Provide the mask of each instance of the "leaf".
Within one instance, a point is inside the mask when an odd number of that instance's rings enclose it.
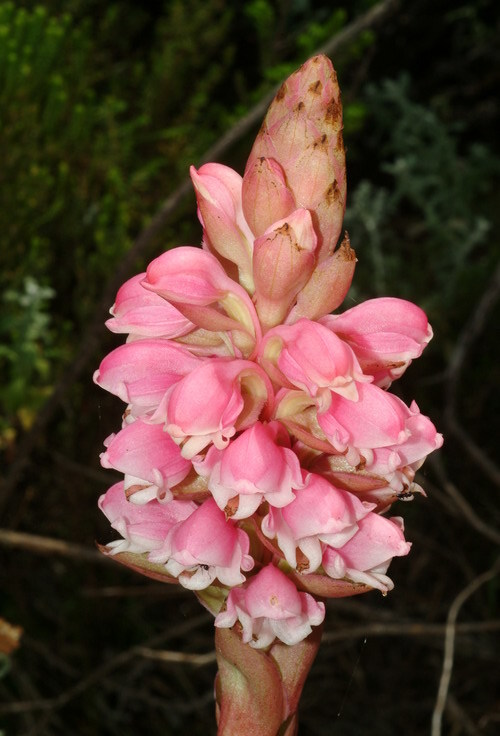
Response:
[[[178,584],[178,580],[167,573],[164,565],[157,563],[152,563],[147,557],[147,553],[143,554],[139,554],[128,552],[124,552],[113,555],[111,549],[103,545],[97,544],[98,550],[105,555],[111,557],[119,563],[149,578],[165,583]]]

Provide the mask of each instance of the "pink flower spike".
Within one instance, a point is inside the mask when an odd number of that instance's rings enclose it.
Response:
[[[239,620],[242,627],[242,640],[254,648],[261,649],[270,645],[276,637],[287,645],[294,645],[306,638],[312,632],[312,627],[321,624],[325,615],[325,607],[323,603],[315,601],[310,594],[297,591],[293,582],[275,566],[269,564],[261,570],[242,588],[234,588],[229,593],[226,610],[218,614],[215,620],[215,627],[230,628]]]
[[[170,488],[184,479],[191,469],[191,463],[183,458],[179,448],[160,425],[147,424],[139,419],[127,425],[117,434],[112,436],[105,443],[107,450],[101,454],[101,463],[103,467],[116,469],[126,475],[125,484],[129,495],[134,503],[143,503],[158,496],[163,502],[172,498]]]
[[[146,413],[157,405],[169,387],[173,385],[200,364],[201,360],[180,345],[161,339],[144,339],[122,345],[114,350],[105,357],[99,368],[94,374],[94,381],[104,389],[117,396],[127,403],[131,404],[132,414],[138,416]]]
[[[169,531],[175,524],[188,518],[197,508],[195,503],[188,501],[173,500],[167,503],[159,503],[156,499],[141,505],[131,503],[126,497],[123,481],[112,486],[99,500],[99,507],[108,519],[112,527],[120,533],[123,539],[114,541],[108,544],[107,548],[111,554],[117,554],[123,552],[141,553],[159,549],[162,545]]]
[[[375,513],[371,513],[359,522],[359,531],[344,545],[339,550],[328,546],[323,556],[323,568],[328,575],[334,578],[347,578],[355,582],[367,584],[384,592],[390,591],[394,587],[392,580],[385,574],[393,557],[398,556],[404,556],[410,552],[411,544],[405,541],[402,526],[402,519],[395,517],[389,519]]]
[[[171,302],[189,319],[201,328],[213,331],[232,331],[234,341],[247,354],[252,354],[255,343],[260,337],[260,327],[253,304],[245,289],[227,275],[218,260],[212,254],[197,248],[186,246],[168,251],[157,258],[149,265],[143,286]]]
[[[211,250],[237,265],[240,283],[253,294],[252,264],[252,255],[254,236],[244,218],[242,208],[242,176],[228,167],[217,163],[210,163],[202,166],[198,171],[192,166],[190,170],[191,178],[196,191],[200,219],[204,229],[205,239]]]
[[[284,508],[278,510],[271,508],[268,515],[262,520],[262,532],[269,538],[277,537],[278,545],[283,552],[289,565],[300,572],[310,573],[315,571],[321,563],[324,544],[329,544],[340,547],[353,537],[357,530],[359,520],[363,518],[374,508],[374,504],[363,503],[356,496],[336,488],[321,476],[311,473],[306,478],[305,487],[297,492],[294,500]],[[297,562],[297,548],[301,551],[303,557]]]
[[[412,303],[401,299],[386,297],[369,300],[356,306],[339,315],[328,315],[321,320],[324,325],[344,339],[353,349],[364,372],[374,376],[376,384],[387,388],[393,380],[401,376],[413,359],[419,357],[432,336],[432,330],[425,314],[419,307]]]
[[[261,324],[265,330],[278,324],[285,318],[290,307],[298,292],[305,284],[313,271],[315,260],[314,253],[317,241],[310,213],[305,209],[297,209],[286,218],[275,222],[263,235],[256,239],[254,247],[253,270],[254,275],[256,308]]]
[[[256,238],[260,236],[277,221],[287,218],[296,208],[295,200],[287,185],[282,167],[274,160],[261,157],[256,160],[253,166],[246,170],[243,180],[242,195],[244,214]]]
[[[247,534],[226,519],[224,514],[217,506],[213,499],[209,499],[200,506],[184,521],[173,527],[161,548],[149,555],[152,562],[166,562],[165,567],[170,574],[178,578],[180,583],[188,589],[199,590],[206,588],[217,578],[223,585],[230,586],[238,585],[245,581],[245,577],[240,570],[249,571],[255,564],[249,553],[249,540]]]
[[[285,506],[295,498],[291,488],[301,488],[303,485],[300,466],[297,456],[289,447],[280,446],[277,442],[280,425],[276,421],[266,425],[256,422],[231,442],[223,451],[211,446],[203,462],[193,459],[193,464],[198,474],[208,479],[208,487],[219,507],[234,519],[248,518],[255,512],[263,499],[273,506],[280,507]],[[238,506],[236,510],[226,510],[229,501],[238,495]]]
[[[301,319],[292,326],[281,325],[271,330],[265,335],[260,348],[262,355],[260,362],[268,370],[269,363],[275,364],[272,376],[276,377],[278,369],[285,381],[280,383],[285,386],[290,384],[306,392],[313,397],[320,395],[322,399],[320,410],[326,410],[330,403],[332,391],[352,401],[357,401],[358,395],[356,382],[371,382],[372,376],[364,376],[354,353],[348,345],[329,330],[318,323],[305,319]]]
[[[147,274],[143,273],[135,276],[123,284],[117,294],[115,303],[110,311],[113,317],[106,322],[106,326],[114,333],[130,333],[134,338],[147,337],[162,337],[172,339],[186,334],[194,329],[195,325],[188,320],[173,306],[161,297],[145,289],[141,283]]]
[[[153,415],[153,420],[162,420],[164,409],[166,420],[166,429],[176,442],[183,443],[182,452],[183,456],[189,459],[200,452],[208,445],[213,442],[218,449],[223,449],[237,430],[244,429],[253,424],[262,413],[270,413],[273,393],[269,379],[262,369],[253,362],[241,360],[214,359],[203,364],[194,370],[175,386],[165,397],[165,408],[161,407],[162,416]]]

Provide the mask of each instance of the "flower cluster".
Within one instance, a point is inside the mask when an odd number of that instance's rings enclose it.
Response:
[[[125,474],[100,500],[100,507],[121,537],[105,549],[145,572],[193,589],[215,614],[218,628],[238,625],[243,641],[257,648],[266,647],[277,637],[288,645],[302,641],[324,618],[324,605],[318,598],[350,595],[376,588],[385,593],[394,586],[386,571],[393,557],[409,553],[401,518],[384,515],[394,501],[422,490],[414,482],[415,471],[443,439],[414,403],[409,407],[386,390],[421,353],[433,334],[424,313],[417,306],[396,298],[373,299],[335,315],[350,286],[356,262],[347,234],[339,246],[346,190],[341,108],[336,75],[329,60],[318,55],[285,82],[271,106],[250,155],[243,178],[228,167],[213,162],[191,170],[203,232],[203,248],[184,246],[164,253],[119,289],[108,326],[113,332],[128,334],[127,342],[106,356],[95,375],[95,382],[127,403],[122,429],[106,440],[101,464]]]

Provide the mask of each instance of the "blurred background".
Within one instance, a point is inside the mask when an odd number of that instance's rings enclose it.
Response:
[[[500,732],[498,573],[500,469],[497,465],[500,361],[499,351],[500,99],[500,14],[496,0],[323,1],[319,0],[121,0],[0,1],[0,450],[2,454],[0,502],[0,735],[7,736],[215,734],[213,624],[190,592],[144,579],[98,555],[94,541],[106,543],[113,535],[97,508],[97,499],[116,478],[99,467],[103,439],[120,425],[122,403],[93,386],[92,374],[105,353],[121,342],[102,325],[119,285],[168,247],[201,242],[194,197],[186,178],[188,166],[208,159],[223,162],[242,172],[270,92],[308,57],[325,47],[335,64],[343,93],[349,190],[346,223],[359,263],[345,307],[376,295],[407,297],[427,310],[436,338],[393,390],[408,402],[414,399],[445,436],[444,449],[428,460],[419,477],[429,496],[392,508],[404,517],[413,552],[391,565],[396,588],[386,599],[378,593],[328,603],[324,642],[303,694],[300,736],[423,734],[446,734],[494,735]]]

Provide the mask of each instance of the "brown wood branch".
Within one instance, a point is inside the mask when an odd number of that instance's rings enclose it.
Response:
[[[103,563],[107,564],[111,558],[107,557],[96,550],[90,549],[84,546],[53,538],[14,531],[7,529],[0,529],[0,546],[26,550],[37,554],[50,555],[55,554],[73,558],[87,562]]]
[[[187,195],[192,191],[191,181],[187,176],[164,202],[147,226],[137,237],[130,250],[119,263],[103,290],[103,296],[80,342],[79,352],[57,382],[50,396],[38,414],[31,428],[19,443],[16,458],[12,464],[0,490],[0,519],[14,490],[18,484],[34,450],[45,433],[45,429],[54,416],[67,393],[88,367],[102,339],[104,319],[119,287],[131,274],[135,263],[145,257],[156,238]],[[269,104],[277,91],[277,87],[267,94],[202,156],[198,164],[217,159],[227,153],[230,148],[260,122]],[[363,31],[376,26],[398,7],[398,0],[384,0],[347,26],[316,52],[331,55],[353,40]]]
[[[431,723],[431,736],[441,736],[442,730],[442,718],[446,706],[454,662],[455,642],[458,628],[457,619],[460,611],[465,602],[483,585],[498,576],[500,572],[500,557],[491,568],[474,579],[456,596],[449,609],[445,628],[444,649],[442,669],[434,708]]]
[[[443,489],[454,504],[454,508],[447,505],[451,512],[458,511],[467,521],[471,527],[488,539],[498,545],[500,544],[500,531],[479,517],[473,508],[455,484],[451,482],[447,476],[440,454],[438,453],[429,456],[426,461],[433,469]]]
[[[211,617],[208,613],[204,612],[198,616],[190,619],[170,628],[166,631],[147,640],[141,645],[134,646],[121,652],[100,664],[70,687],[62,692],[55,698],[39,698],[28,701],[18,701],[0,705],[0,713],[16,713],[21,714],[30,711],[45,711],[46,715],[40,719],[40,728],[44,728],[48,720],[53,714],[78,697],[91,687],[109,676],[114,670],[127,664],[138,656],[138,649],[142,647],[150,648],[161,645],[175,638],[186,634],[209,621]]]
[[[489,283],[470,318],[459,336],[449,364],[447,373],[445,415],[445,420],[449,429],[455,436],[472,459],[477,467],[498,487],[500,487],[500,469],[487,455],[484,451],[468,434],[461,425],[457,415],[457,408],[458,392],[462,371],[474,343],[485,329],[488,317],[500,297],[500,263],[496,269]]]

